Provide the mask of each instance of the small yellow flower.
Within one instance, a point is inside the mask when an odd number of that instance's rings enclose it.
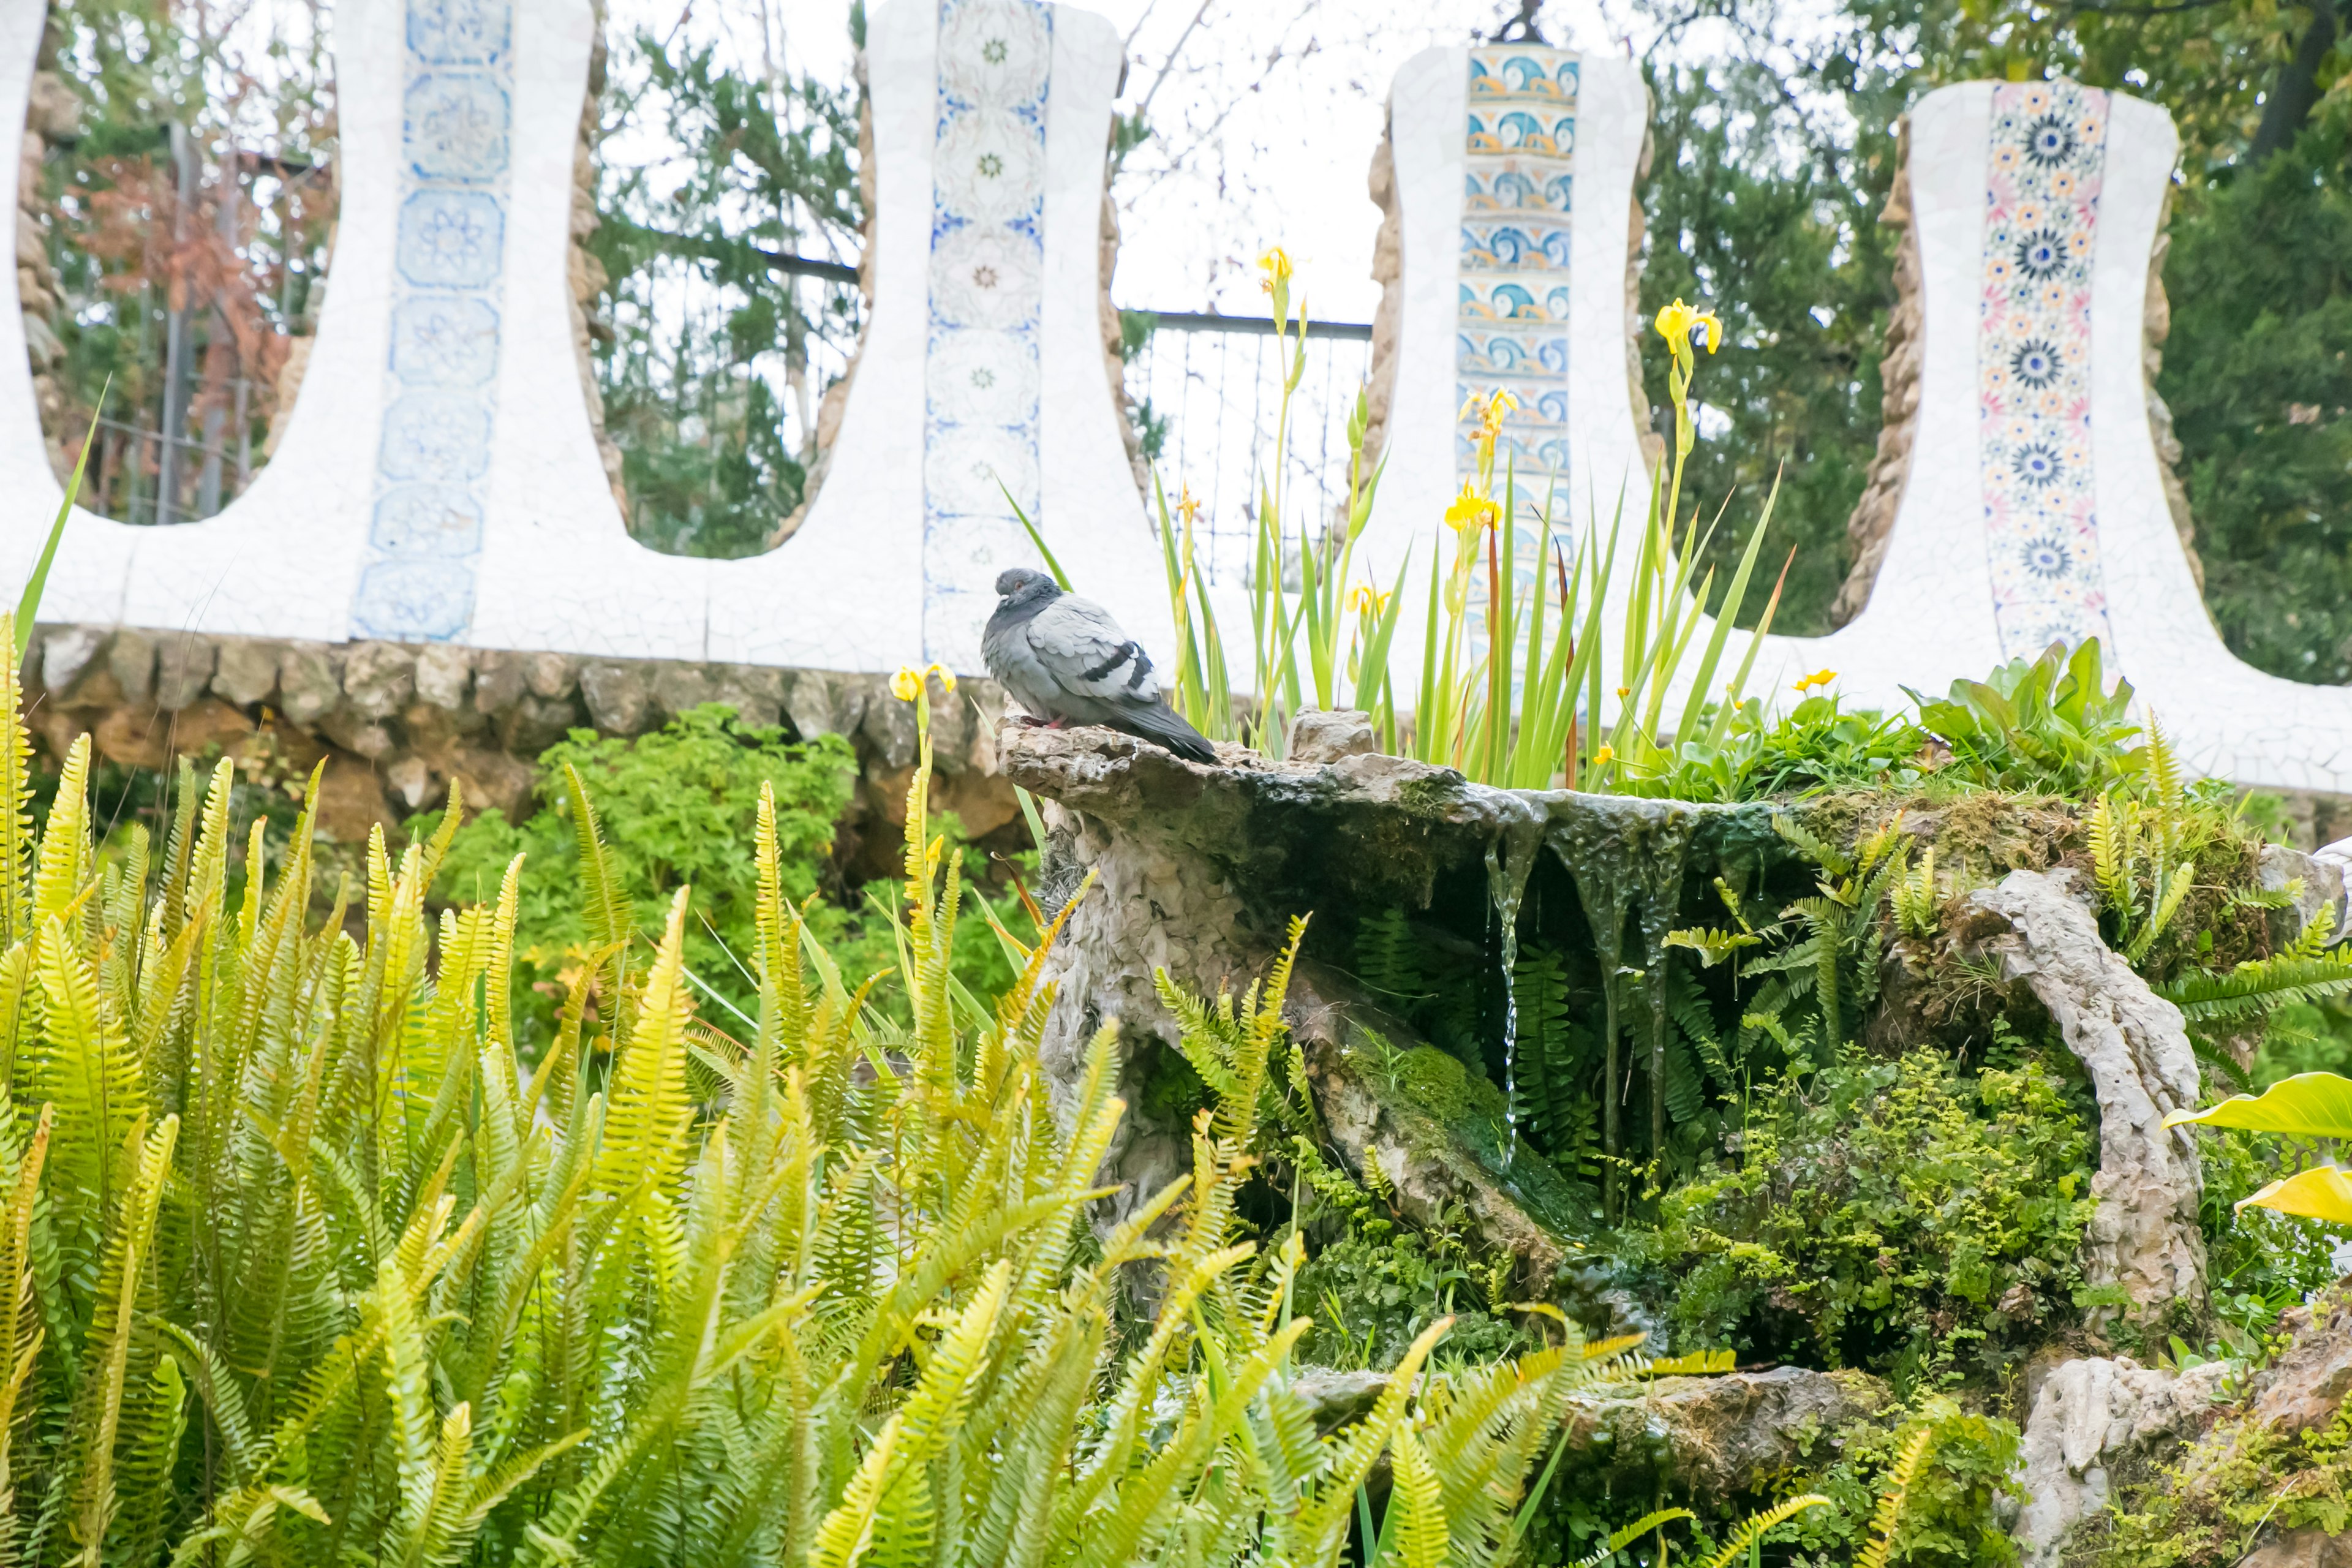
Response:
[[[923,676],[913,666],[902,667],[891,681],[892,693],[901,700],[913,701],[922,690]]]
[[[1622,700],[1630,696],[1632,689],[1628,686],[1621,686],[1616,689],[1616,696]]]
[[[1676,298],[1672,303],[1659,311],[1655,321],[1656,331],[1679,352],[1691,346],[1695,331],[1705,328],[1706,348],[1711,354],[1718,350],[1725,332],[1719,318],[1713,313],[1697,310]]]
[[[1370,583],[1358,585],[1352,592],[1349,602],[1352,608],[1364,616],[1376,617],[1383,614],[1393,596],[1393,593],[1381,594]]]
[[[940,681],[944,691],[950,694],[955,691],[957,683],[954,674],[946,666],[937,663],[928,666],[925,675],[936,677]]]
[[[1293,275],[1293,263],[1284,248],[1278,246],[1268,248],[1261,257],[1257,264],[1262,272],[1261,286],[1263,291],[1272,293],[1279,284],[1286,284]]]
[[[1795,683],[1793,690],[1801,695],[1817,687],[1826,688],[1835,680],[1838,672],[1825,668],[1804,677]]]
[[[1466,481],[1461,492],[1448,507],[1444,514],[1445,523],[1459,534],[1468,534],[1494,528],[1497,521],[1498,507],[1490,498],[1477,494],[1472,484]]]
[[[1612,762],[1615,754],[1612,746],[1604,743],[1595,752],[1592,761],[1595,767]]]
[[[1189,484],[1181,487],[1176,509],[1185,524],[1189,526],[1193,522],[1202,504],[1190,490]]]
[[[1507,389],[1499,386],[1493,389],[1483,398],[1475,395],[1466,400],[1457,417],[1465,418],[1476,415],[1482,431],[1490,438],[1499,428],[1509,413],[1517,411],[1520,405],[1516,396]]]

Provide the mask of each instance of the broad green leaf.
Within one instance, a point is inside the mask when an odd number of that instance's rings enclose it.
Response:
[[[2352,1226],[2352,1177],[2334,1166],[2315,1166],[2271,1184],[2239,1203],[2238,1207],[2257,1206],[2336,1224]]]
[[[2201,1111],[2175,1113],[2166,1119],[2166,1127],[2195,1123],[2305,1137],[2352,1138],[2352,1079],[2324,1072],[2310,1072],[2285,1079],[2258,1096],[2238,1095]]]

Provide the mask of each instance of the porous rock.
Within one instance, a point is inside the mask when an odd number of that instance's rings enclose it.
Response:
[[[236,707],[250,707],[267,700],[278,687],[279,671],[277,647],[266,642],[242,638],[225,643],[220,648],[210,689],[216,695]]]
[[[86,671],[106,668],[100,656],[106,650],[106,633],[95,627],[67,626],[47,632],[42,642],[41,681],[48,689],[60,693],[66,705],[75,705],[76,689]]]
[[[2084,1066],[2100,1108],[2100,1161],[2092,1190],[2097,1203],[2083,1240],[2082,1262],[2089,1284],[2120,1286],[2137,1310],[2150,1314],[2179,1301],[2201,1310],[2205,1298],[2205,1256],[2199,1220],[2201,1171],[2191,1131],[2163,1126],[2167,1115],[2197,1106],[2200,1071],[2178,1007],[2158,996],[2101,938],[2092,910],[2073,892],[2071,870],[2012,871],[1995,887],[1972,892],[1962,940],[1996,961],[2005,980],[2025,984],[2058,1024],[2066,1045]]]
[[[2250,1380],[2249,1418],[2290,1436],[2325,1427],[2335,1416],[2352,1389],[2352,1281],[2345,1281],[2284,1313],[2281,1327],[2292,1338],[2286,1348]]]
[[[2147,1450],[2166,1439],[2190,1436],[2202,1427],[2234,1363],[2207,1363],[2179,1374],[2140,1365],[2129,1357],[2071,1359],[2048,1375],[2033,1402],[2021,1444],[2020,1480],[2027,1495],[2014,1531],[2026,1568],[2053,1568],[2061,1561],[2067,1538],[2077,1524],[2107,1508],[2112,1489],[2109,1467],[2123,1458]]]
[[[1369,715],[1358,710],[1303,710],[1293,721],[1286,752],[1291,762],[1329,763],[1349,757],[1376,751],[1376,736]]]
[[[2333,1534],[2315,1526],[2278,1533],[2258,1544],[2254,1550],[2240,1561],[2237,1568],[2352,1568],[2352,1533]]]
[[[411,651],[393,644],[373,643],[358,646],[348,658],[344,673],[344,695],[351,710],[365,721],[380,721],[396,715],[409,701],[415,691],[415,658]]]
[[[592,720],[601,731],[623,736],[638,734],[646,728],[650,710],[650,700],[642,674],[633,666],[613,661],[593,661],[583,666],[579,676],[581,690]]]
[[[278,680],[281,712],[292,722],[304,728],[314,724],[334,710],[341,697],[341,674],[329,649],[320,645],[298,643],[287,645],[279,661]]]
[[[438,710],[457,710],[463,706],[472,677],[471,651],[464,647],[447,644],[434,644],[421,649],[415,663],[415,689],[418,699]]]
[[[1853,1421],[1881,1414],[1894,1404],[1885,1386],[1864,1373],[1781,1367],[1707,1376],[1673,1376],[1591,1388],[1572,1395],[1566,1412],[1564,1460],[1582,1489],[1643,1496],[1664,1485],[1679,1494],[1720,1500],[1755,1490],[1806,1463],[1811,1443]],[[1291,1385],[1307,1400],[1319,1432],[1327,1435],[1367,1415],[1390,1381],[1386,1373],[1308,1368]]]
[[[1187,763],[1160,747],[1102,728],[1043,729],[1005,722],[996,735],[1004,776],[1049,803],[1042,895],[1057,909],[1092,871],[1097,883],[1073,910],[1045,969],[1058,988],[1041,1048],[1047,1077],[1062,1101],[1083,1076],[1088,1043],[1105,1020],[1119,1020],[1120,1070],[1130,1109],[1109,1152],[1103,1183],[1125,1186],[1097,1217],[1108,1226],[1188,1167],[1186,1130],[1150,1122],[1135,1090],[1160,1052],[1175,1050],[1179,1029],[1154,990],[1157,968],[1198,994],[1242,989],[1264,973],[1298,913],[1426,906],[1441,873],[1486,877],[1488,850],[1505,848],[1522,872],[1539,844],[1568,858],[1601,841],[1651,842],[1668,819],[1700,856],[1785,853],[1768,810],[1486,788],[1446,768],[1368,752],[1328,763],[1270,761],[1234,745],[1219,746],[1219,765]],[[1368,1020],[1402,1047],[1415,1042],[1348,977],[1308,962],[1295,975],[1286,1014],[1299,1041],[1335,1152],[1358,1169],[1368,1149],[1395,1182],[1405,1214],[1422,1218],[1459,1204],[1482,1244],[1517,1254],[1525,1274],[1538,1281],[1566,1259],[1564,1187],[1541,1160],[1516,1161],[1501,1138],[1485,1142],[1439,1123],[1392,1092],[1351,1051],[1351,1024]]]
[[[157,708],[173,713],[187,708],[205,693],[211,681],[215,664],[216,649],[211,639],[192,634],[177,634],[165,637],[159,646],[154,696]]]

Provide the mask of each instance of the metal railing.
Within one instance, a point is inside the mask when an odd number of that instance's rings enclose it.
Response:
[[[1128,395],[1171,506],[1185,487],[1202,505],[1194,525],[1196,556],[1213,583],[1244,583],[1256,535],[1262,485],[1275,454],[1286,355],[1270,320],[1184,312],[1125,312],[1145,318],[1153,329],[1126,364]],[[1370,369],[1372,328],[1361,323],[1309,322],[1306,338],[1307,369],[1292,397],[1286,463],[1286,529],[1295,531],[1304,517],[1315,533],[1344,515],[1349,490],[1347,423]]]

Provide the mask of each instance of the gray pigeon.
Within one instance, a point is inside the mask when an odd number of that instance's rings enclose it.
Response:
[[[1213,764],[1218,760],[1209,742],[1167,704],[1147,653],[1120,628],[1103,606],[1061,590],[1053,578],[1037,571],[1016,568],[1003,572],[994,584],[1001,601],[983,630],[982,654],[989,671],[1032,715],[1055,726],[1072,723],[1102,725],[1150,741],[1189,761]]]

